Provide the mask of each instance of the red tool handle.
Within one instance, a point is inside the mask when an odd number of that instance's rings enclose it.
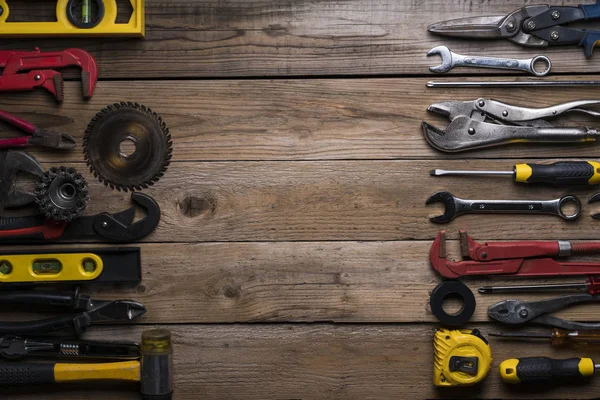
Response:
[[[596,295],[600,294],[600,276],[590,276],[586,283],[588,292],[593,295]]]
[[[19,222],[18,226],[11,226],[10,220],[2,225],[2,229],[0,229],[0,240],[21,239],[29,237],[32,239],[39,239],[48,240],[57,239],[61,237],[67,225],[67,222],[61,222],[45,219],[41,225],[38,218],[26,220],[23,218],[17,218],[14,220]]]
[[[36,126],[14,115],[9,113],[6,111],[0,110],[0,120],[5,122],[30,135],[33,135],[37,130]]]

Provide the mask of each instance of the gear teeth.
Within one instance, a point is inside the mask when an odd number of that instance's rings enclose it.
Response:
[[[82,215],[85,210],[89,200],[87,183],[81,174],[71,167],[60,166],[51,168],[42,175],[37,181],[35,191],[35,201],[39,209],[47,218],[59,221],[70,221]],[[63,183],[67,183],[73,186],[75,192],[71,201],[73,204],[69,206],[59,205],[55,203],[59,190]],[[52,186],[59,179],[59,187]]]
[[[93,176],[105,185],[113,190],[128,192],[129,191],[140,191],[153,185],[163,177],[171,162],[172,157],[173,145],[172,137],[168,127],[160,115],[147,106],[134,102],[121,101],[107,106],[95,115],[89,123],[84,136],[83,143],[84,158],[88,167]],[[154,172],[153,176],[146,181],[135,184],[125,184],[113,181],[102,175],[93,164],[90,157],[89,150],[89,137],[95,125],[103,118],[111,113],[123,109],[132,109],[137,110],[151,117],[158,125],[164,134],[165,140],[166,150],[163,156],[163,161],[160,169]]]

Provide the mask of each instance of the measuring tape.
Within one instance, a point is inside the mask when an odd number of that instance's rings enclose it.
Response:
[[[489,344],[477,329],[469,330],[464,329],[458,330],[439,329],[435,334],[434,339],[434,385],[439,387],[458,386],[468,386],[473,385],[483,380],[490,370],[492,359],[491,350]]]
[[[0,0],[0,36],[20,37],[25,36],[113,36],[145,37],[145,17],[144,0],[129,0],[133,11],[130,20],[126,23],[116,23],[118,9],[116,0],[56,0],[56,22],[7,22],[10,12],[8,0]]]

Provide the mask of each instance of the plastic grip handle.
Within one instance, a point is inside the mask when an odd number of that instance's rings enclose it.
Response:
[[[600,31],[595,31],[587,30],[584,36],[578,45],[584,48],[584,55],[588,58],[592,56],[592,53],[596,43],[600,42]]]
[[[570,185],[571,184],[588,184],[590,180],[595,174],[595,169],[590,163],[583,161],[585,162],[557,162],[553,164],[529,164],[533,173],[531,175],[527,180],[528,183],[542,183]]]
[[[595,4],[587,4],[579,5],[579,6],[583,12],[586,20],[600,18],[600,2],[597,1]]]
[[[579,358],[572,358],[559,360],[546,357],[531,357],[519,359],[516,369],[516,373],[521,383],[549,383],[555,380],[574,378],[581,378],[584,376],[580,370],[580,363],[585,359]]]
[[[9,362],[0,363],[0,386],[5,387],[23,386],[47,384],[55,383],[54,368],[55,364],[51,363],[24,363],[20,362],[16,363]]]

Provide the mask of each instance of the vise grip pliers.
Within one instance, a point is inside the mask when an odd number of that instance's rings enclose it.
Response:
[[[436,149],[447,152],[455,152],[518,142],[559,142],[559,143],[596,141],[600,135],[599,131],[585,127],[557,127],[547,120],[571,112],[583,113],[595,117],[600,117],[600,112],[583,107],[600,105],[600,100],[583,100],[564,103],[542,108],[529,108],[510,105],[496,100],[480,98],[473,101],[459,101],[453,100],[436,103],[429,106],[427,110],[449,118],[450,124],[444,129],[438,128],[426,122],[422,124],[424,134],[427,141]]]
[[[449,261],[446,256],[446,230],[440,230],[430,249],[430,262],[433,268],[444,277],[454,279],[464,276],[473,275],[506,275],[526,277],[570,276],[585,275],[600,275],[600,262],[571,262],[554,259],[556,258],[587,254],[600,254],[600,242],[588,242],[574,243],[567,241],[521,241],[477,243],[464,230],[460,231],[460,243],[461,255],[466,259],[458,261]]]

